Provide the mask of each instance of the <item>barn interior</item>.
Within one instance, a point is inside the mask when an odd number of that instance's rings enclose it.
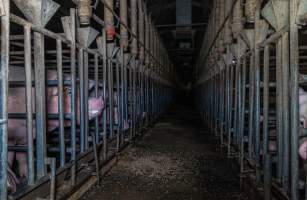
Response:
[[[307,199],[307,41],[307,0],[26,0],[0,0],[0,169],[0,199],[72,199],[147,199],[222,199],[266,199]]]

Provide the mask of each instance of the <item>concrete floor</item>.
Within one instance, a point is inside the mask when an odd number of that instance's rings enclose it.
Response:
[[[102,179],[102,185],[91,189],[83,198],[90,200],[106,199],[111,200],[150,200],[159,199],[163,200],[180,199],[196,199],[229,200],[248,199],[245,195],[240,192],[237,166],[232,162],[227,160],[220,152],[218,141],[214,139],[207,129],[201,126],[198,114],[188,105],[177,105],[172,108],[160,121],[156,126],[147,133],[142,140],[138,142],[127,150],[120,156],[118,164]]]

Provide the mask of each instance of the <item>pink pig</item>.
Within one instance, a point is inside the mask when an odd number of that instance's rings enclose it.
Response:
[[[26,124],[26,119],[8,119],[8,145],[27,145]],[[25,87],[15,87],[9,88],[8,95],[8,113],[26,113],[26,104]],[[46,112],[49,114],[58,114],[58,90],[57,86],[46,86]],[[15,155],[18,163],[19,169],[18,173],[20,177],[27,177],[27,154],[24,152],[17,152],[9,151],[8,156],[8,161],[9,167],[12,167]],[[98,97],[89,97],[88,101],[89,121],[96,117],[100,115],[105,106],[104,101],[102,96]],[[23,67],[11,66],[9,70],[9,81],[25,81],[25,72]],[[71,98],[70,87],[64,86],[63,96],[64,114],[71,114]],[[47,133],[52,131],[59,127],[59,121],[54,119],[49,119],[47,122]],[[80,111],[79,107],[80,103],[79,92],[79,87],[77,87],[76,103],[77,113],[77,124],[80,124]],[[46,80],[57,80],[57,71],[46,70]],[[33,114],[35,111],[35,87],[32,90],[32,102]],[[71,120],[65,120],[63,125],[67,127],[71,125]],[[90,80],[89,83],[89,90],[93,89],[95,82]],[[70,80],[70,76],[63,73],[63,80]],[[33,121],[33,137],[35,137],[35,121]],[[17,189],[13,187],[11,189],[13,192]],[[34,74],[32,71],[32,77]],[[11,177],[15,177],[12,174]]]

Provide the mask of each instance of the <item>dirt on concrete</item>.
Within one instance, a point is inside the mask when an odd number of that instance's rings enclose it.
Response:
[[[120,155],[118,164],[103,178],[101,186],[92,188],[82,199],[95,200],[105,199],[110,200],[171,200],[175,199],[192,200],[202,200],[206,199],[219,200],[243,200],[248,199],[240,190],[239,186],[238,167],[234,162],[226,159],[224,155],[220,153],[218,142],[209,131],[209,130],[202,126],[198,114],[194,112],[190,106],[175,106],[166,114],[162,118],[158,124],[145,135],[143,139],[132,146],[121,155]]]

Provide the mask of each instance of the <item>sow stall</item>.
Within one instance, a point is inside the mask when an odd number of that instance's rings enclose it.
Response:
[[[265,199],[307,199],[306,186],[306,128],[305,119],[306,63],[306,10],[307,0],[219,0],[214,2],[213,8],[197,66],[198,76],[194,88],[194,93],[202,97],[197,99],[198,108],[204,120],[220,140],[221,149],[226,152],[227,158],[237,160],[240,166],[242,187],[248,183],[259,189],[261,196]]]
[[[50,199],[65,199],[76,193],[77,189],[87,184],[95,176],[94,182],[99,182],[104,166],[116,161],[116,157],[120,151],[157,120],[172,100],[172,83],[174,72],[172,64],[147,12],[145,3],[141,0],[120,1],[106,0],[93,1],[89,0],[70,1],[50,0],[0,0],[1,29],[1,46],[0,103],[1,107],[0,146],[0,199],[31,199],[35,198]]]

